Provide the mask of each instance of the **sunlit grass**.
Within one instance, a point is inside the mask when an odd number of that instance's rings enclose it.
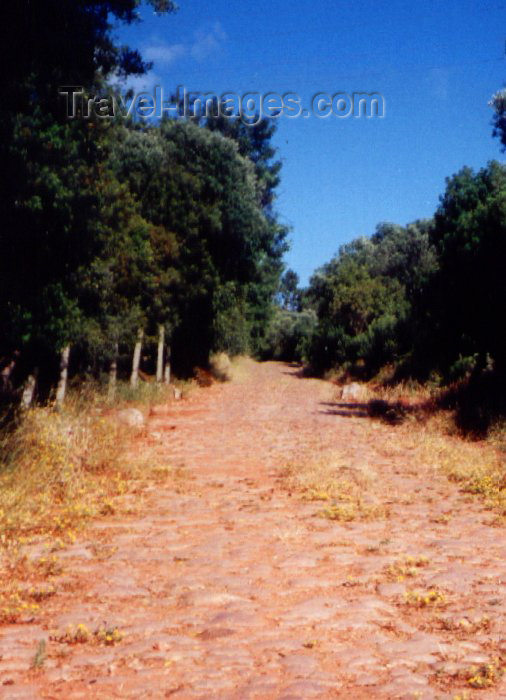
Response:
[[[0,435],[0,622],[15,622],[36,613],[39,603],[50,597],[56,589],[52,584],[45,588],[41,583],[55,579],[64,571],[57,552],[75,543],[77,531],[93,518],[113,515],[126,509],[121,497],[130,492],[138,492],[151,477],[157,482],[166,481],[174,472],[144,441],[142,451],[136,450],[136,441],[145,434],[145,428],[129,428],[115,419],[116,408],[126,405],[123,398],[113,410],[103,395],[85,386],[79,391],[70,391],[63,410],[57,411],[50,407],[33,407]],[[146,399],[171,400],[170,389],[161,388],[150,393],[143,389],[139,392],[142,406]]]
[[[76,625],[69,624],[64,632],[56,631],[50,634],[51,641],[71,645],[92,643],[99,644],[103,644],[107,646],[113,646],[123,640],[123,634],[116,626],[112,626],[105,623],[91,631],[83,622]]]
[[[432,465],[447,476],[449,480],[457,483],[463,492],[483,498],[487,506],[498,511],[500,515],[506,515],[506,473],[502,456],[490,442],[470,442],[458,437],[446,435],[434,423],[430,423],[409,438],[416,451],[418,459],[427,464]]]
[[[359,466],[351,465],[348,456],[336,450],[322,450],[321,446],[316,445],[297,451],[282,472],[286,488],[301,494],[303,500],[321,502],[325,505],[316,513],[321,517],[331,520],[344,521],[382,517],[386,515],[386,509],[377,500],[374,492],[377,475],[373,469],[365,463]]]
[[[34,408],[23,417],[16,428],[2,438],[2,466],[0,474],[0,536],[3,543],[13,538],[21,539],[40,534],[66,535],[83,521],[98,511],[103,499],[118,492],[118,478],[128,470],[121,458],[126,440],[125,428],[106,418],[77,410],[71,404],[60,413],[47,408]]]
[[[506,474],[504,454],[506,450],[506,427],[503,421],[495,423],[485,440],[472,440],[462,434],[457,426],[454,411],[441,409],[438,404],[441,389],[412,382],[405,382],[390,386],[369,385],[375,398],[401,409],[405,407],[400,425],[393,428],[386,428],[381,443],[384,454],[393,457],[409,454],[409,463],[445,474],[449,480],[458,484],[463,492],[482,498],[488,507],[495,510],[502,517],[506,516]]]
[[[506,518],[506,471],[504,461],[504,449],[505,435],[504,426],[498,426],[487,440],[473,441],[462,436],[457,428],[451,410],[435,410],[435,389],[407,384],[383,390],[375,395],[391,402],[401,401],[416,408],[398,425],[392,426],[361,418],[364,444],[363,462],[346,443],[332,450],[315,441],[294,453],[283,472],[287,487],[302,494],[303,499],[323,502],[320,515],[330,520],[346,521],[379,516],[388,512],[378,500],[382,490],[377,489],[378,475],[374,468],[375,458],[390,459],[399,463],[408,474],[418,474],[429,481],[439,474],[443,474],[451,481],[457,484],[462,492],[483,499],[487,507],[496,511],[501,518]],[[414,499],[416,495],[407,493],[397,497]],[[338,391],[334,401],[339,402]]]

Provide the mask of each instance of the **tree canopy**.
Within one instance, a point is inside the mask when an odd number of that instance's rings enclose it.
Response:
[[[3,330],[0,358],[21,351],[20,374],[36,366],[54,367],[58,351],[70,343],[74,348],[74,368],[100,371],[120,346],[128,353],[141,327],[149,341],[163,325],[172,346],[172,360],[181,372],[206,362],[210,351],[258,352],[263,346],[282,267],[287,230],[279,224],[273,207],[280,165],[274,161],[273,126],[262,120],[255,128],[230,120],[227,129],[189,119],[166,119],[156,125],[144,126],[130,121],[93,118],[69,120],[57,92],[61,85],[83,86],[84,91],[110,91],[109,78],[141,73],[149,67],[138,52],[114,43],[113,22],[137,22],[138,0],[80,0],[70,3],[53,0],[48,5],[26,1],[3,8],[3,31],[27,37],[30,50],[18,49],[10,54],[8,76],[15,98],[0,112],[1,154],[5,165],[1,182],[0,320]],[[170,0],[152,0],[151,5],[161,13],[175,10]]]

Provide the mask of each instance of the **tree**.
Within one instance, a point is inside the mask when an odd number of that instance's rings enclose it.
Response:
[[[206,119],[205,126],[212,131],[216,131],[233,140],[238,144],[239,153],[253,162],[259,185],[259,193],[260,203],[266,213],[274,216],[273,207],[276,195],[275,191],[280,182],[280,173],[282,165],[280,161],[273,161],[277,151],[271,143],[276,130],[276,125],[274,121],[265,117],[260,118],[256,116],[249,119],[225,114],[222,107],[221,114],[216,104],[214,108],[215,114]]]
[[[1,155],[8,176],[0,180],[0,213],[3,223],[0,268],[0,320],[5,333],[0,341],[0,353],[10,368],[14,351],[20,348],[27,372],[36,366],[57,371],[57,354],[72,345],[71,368],[99,373],[108,363],[113,387],[119,351],[132,343],[141,329],[146,345],[168,335],[176,367],[187,369],[206,362],[210,350],[259,351],[264,340],[281,271],[287,231],[277,220],[273,207],[280,166],[271,143],[274,127],[264,120],[255,125],[229,124],[230,133],[191,122],[164,119],[156,128],[93,118],[69,120],[57,96],[59,85],[82,86],[84,95],[109,93],[109,76],[142,73],[148,66],[137,52],[115,44],[112,34],[113,21],[136,22],[139,0],[77,0],[73,3],[51,0],[43,6],[26,1],[6,4],[13,12],[2,28],[26,38],[31,50],[12,53],[6,68],[14,100],[0,107]],[[175,5],[169,0],[150,0],[158,11],[172,11]]]
[[[29,367],[36,357],[38,366],[51,366],[53,355],[84,334],[92,325],[80,305],[80,271],[92,264],[101,245],[99,226],[93,226],[92,211],[100,219],[99,193],[94,184],[101,181],[105,124],[98,121],[68,120],[63,103],[58,98],[58,87],[65,85],[82,86],[85,93],[106,90],[106,78],[113,72],[124,76],[143,72],[148,66],[136,51],[116,46],[112,36],[113,20],[130,23],[137,20],[138,0],[76,0],[72,2],[53,0],[43,3],[23,1],[3,3],[0,13],[0,32],[9,51],[4,62],[6,91],[9,95],[0,108],[0,155],[3,166],[0,178],[0,215],[2,220],[0,274],[0,321],[4,330],[0,343],[0,354],[23,348],[22,362]],[[151,0],[156,11],[173,11],[174,5],[168,0]],[[24,38],[12,44],[12,36]]]
[[[334,364],[355,363],[359,360],[365,361],[367,372],[372,373],[384,363],[394,361],[412,353],[417,340],[421,337],[420,322],[421,297],[437,266],[435,251],[430,239],[433,221],[416,221],[404,227],[389,223],[379,224],[371,238],[360,237],[341,247],[338,256],[314,274],[307,294],[311,305],[316,309],[319,320],[313,343],[312,363],[319,368],[327,368]]]
[[[257,349],[265,332],[266,323],[277,284],[284,244],[285,230],[265,215],[258,198],[258,181],[253,162],[240,155],[236,141],[190,122],[164,120],[159,128],[123,129],[111,157],[112,166],[118,179],[126,182],[140,204],[143,217],[173,238],[178,250],[177,276],[173,275],[169,306],[173,315],[172,356],[176,365],[190,369],[196,364],[206,363],[209,350],[224,350],[234,353]]]
[[[503,150],[506,150],[506,89],[503,89],[492,96],[490,104],[494,111],[493,124],[494,127],[493,132],[493,136],[499,138],[501,142]]]
[[[316,303],[318,320],[311,353],[312,364],[320,370],[336,365],[364,360],[371,374],[383,364],[395,358],[398,352],[397,326],[407,313],[408,307],[404,286],[393,277],[374,274],[361,256],[353,253],[353,247],[347,246],[332,261],[316,272],[310,281],[309,294]],[[361,241],[357,247],[361,254],[365,248]]]
[[[300,362],[308,360],[308,353],[311,339],[316,326],[316,315],[313,310],[293,311],[277,308],[269,325],[263,358],[269,359]]]
[[[290,269],[288,269],[281,278],[279,289],[279,297],[282,308],[293,311],[300,311],[302,301],[301,296],[301,292],[298,286],[299,284],[299,278],[296,272]]]
[[[437,333],[439,352],[439,363],[445,371],[461,356],[467,357],[477,354],[480,367],[485,365],[488,353],[503,370],[506,347],[502,333],[497,333],[497,312],[506,302],[506,287],[504,283],[504,271],[506,263],[506,167],[494,161],[476,173],[467,167],[447,180],[447,186],[435,216],[435,225],[431,235],[438,257],[439,269],[432,286],[430,313]]]

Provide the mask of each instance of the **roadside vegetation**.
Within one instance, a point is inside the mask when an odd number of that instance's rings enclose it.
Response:
[[[449,179],[433,218],[402,226],[389,223],[379,224],[372,236],[359,238],[342,247],[332,260],[314,273],[307,289],[299,289],[291,276],[292,291],[281,295],[281,308],[270,327],[270,356],[306,363],[307,371],[334,379],[340,383],[359,382],[368,386],[369,396],[380,400],[370,407],[376,414],[402,420],[410,409],[409,403],[418,403],[418,412],[452,411],[456,429],[464,436],[474,438],[497,437],[506,415],[506,348],[496,311],[506,305],[506,287],[503,273],[506,262],[506,166],[494,161],[476,173],[467,167]]]
[[[174,400],[172,387],[142,387],[134,401],[131,388],[124,390],[131,395],[128,400],[118,398],[112,407],[106,393],[93,386],[70,390],[64,407],[58,411],[52,406],[35,406],[11,420],[0,437],[0,622],[15,622],[33,618],[46,600],[56,592],[65,568],[58,555],[60,551],[72,546],[82,530],[91,519],[137,511],[142,505],[143,488],[147,483],[172,481],[177,486],[181,477],[181,472],[158,455],[155,444],[152,449],[146,443],[141,454],[136,453],[135,441],[146,433],[146,428],[129,426],[119,419],[122,410],[134,408],[145,416],[153,403]]]

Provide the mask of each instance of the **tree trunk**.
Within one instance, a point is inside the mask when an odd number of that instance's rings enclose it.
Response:
[[[171,356],[170,348],[171,347],[167,346],[167,351],[166,353],[167,361],[165,365],[164,372],[164,383],[169,384],[170,382],[171,377],[171,373],[170,354]]]
[[[56,406],[61,407],[64,401],[66,390],[68,374],[68,368],[70,352],[70,345],[66,345],[62,350],[60,362],[60,377],[58,383],[56,394]]]
[[[25,383],[22,395],[21,402],[21,408],[25,410],[29,409],[33,401],[36,385],[38,373],[38,368],[35,368],[32,374],[29,375]]]
[[[117,373],[117,359],[119,350],[117,342],[114,348],[114,355],[111,361],[109,370],[108,391],[108,400],[113,401],[116,393]]]
[[[11,379],[13,373],[15,368],[17,359],[20,353],[16,350],[13,354],[11,361],[1,370],[0,375],[0,393],[11,394],[13,390]]]
[[[132,366],[132,371],[130,379],[130,383],[133,388],[137,387],[138,381],[138,375],[141,355],[143,335],[143,330],[139,328],[138,332],[138,336],[134,351]]]
[[[165,331],[164,326],[160,324],[159,329],[159,334],[158,347],[157,360],[156,379],[157,383],[161,383],[163,378],[163,363],[164,351]]]

